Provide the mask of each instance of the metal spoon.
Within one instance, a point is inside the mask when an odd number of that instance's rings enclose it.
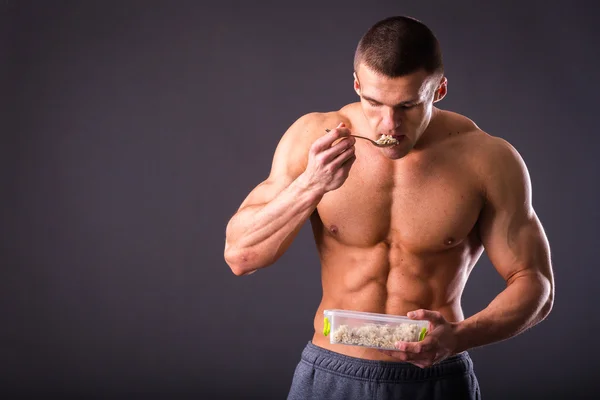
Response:
[[[372,143],[374,146],[382,148],[386,147],[390,147],[395,145],[399,143],[398,142],[395,138],[393,143],[380,143],[366,137],[355,135],[351,135],[349,136],[366,140]],[[325,129],[326,132],[330,132],[330,129]]]

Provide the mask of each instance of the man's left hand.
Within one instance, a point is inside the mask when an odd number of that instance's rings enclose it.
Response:
[[[416,342],[397,342],[395,345],[398,351],[380,350],[383,353],[398,359],[398,360],[411,363],[421,368],[429,367],[454,354],[456,347],[456,341],[455,331],[457,323],[448,322],[439,312],[421,309],[408,313],[409,318],[417,320],[427,320],[430,322],[428,332],[426,336],[422,341]]]

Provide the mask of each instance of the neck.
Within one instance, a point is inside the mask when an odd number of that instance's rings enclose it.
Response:
[[[439,131],[439,127],[441,116],[441,112],[438,108],[432,107],[431,115],[424,130],[421,134],[417,139],[414,148],[415,150],[419,150],[424,148],[431,144],[435,139]]]

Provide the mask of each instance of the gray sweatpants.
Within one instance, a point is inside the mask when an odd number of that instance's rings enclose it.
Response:
[[[302,353],[301,359],[296,368],[287,400],[348,400],[361,399],[377,400],[398,399],[423,400],[427,399],[462,400],[481,399],[479,385],[474,373],[472,360],[466,352],[451,357],[431,367],[422,369],[409,363],[367,360],[347,356],[318,347],[309,342]]]

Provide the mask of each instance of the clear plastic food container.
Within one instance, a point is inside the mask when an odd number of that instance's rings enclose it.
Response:
[[[422,320],[414,320],[407,317],[384,314],[332,309],[324,311],[324,335],[329,336],[331,344],[342,344],[390,350],[396,350],[394,344],[399,341],[415,342],[423,340],[427,334],[430,321]]]

